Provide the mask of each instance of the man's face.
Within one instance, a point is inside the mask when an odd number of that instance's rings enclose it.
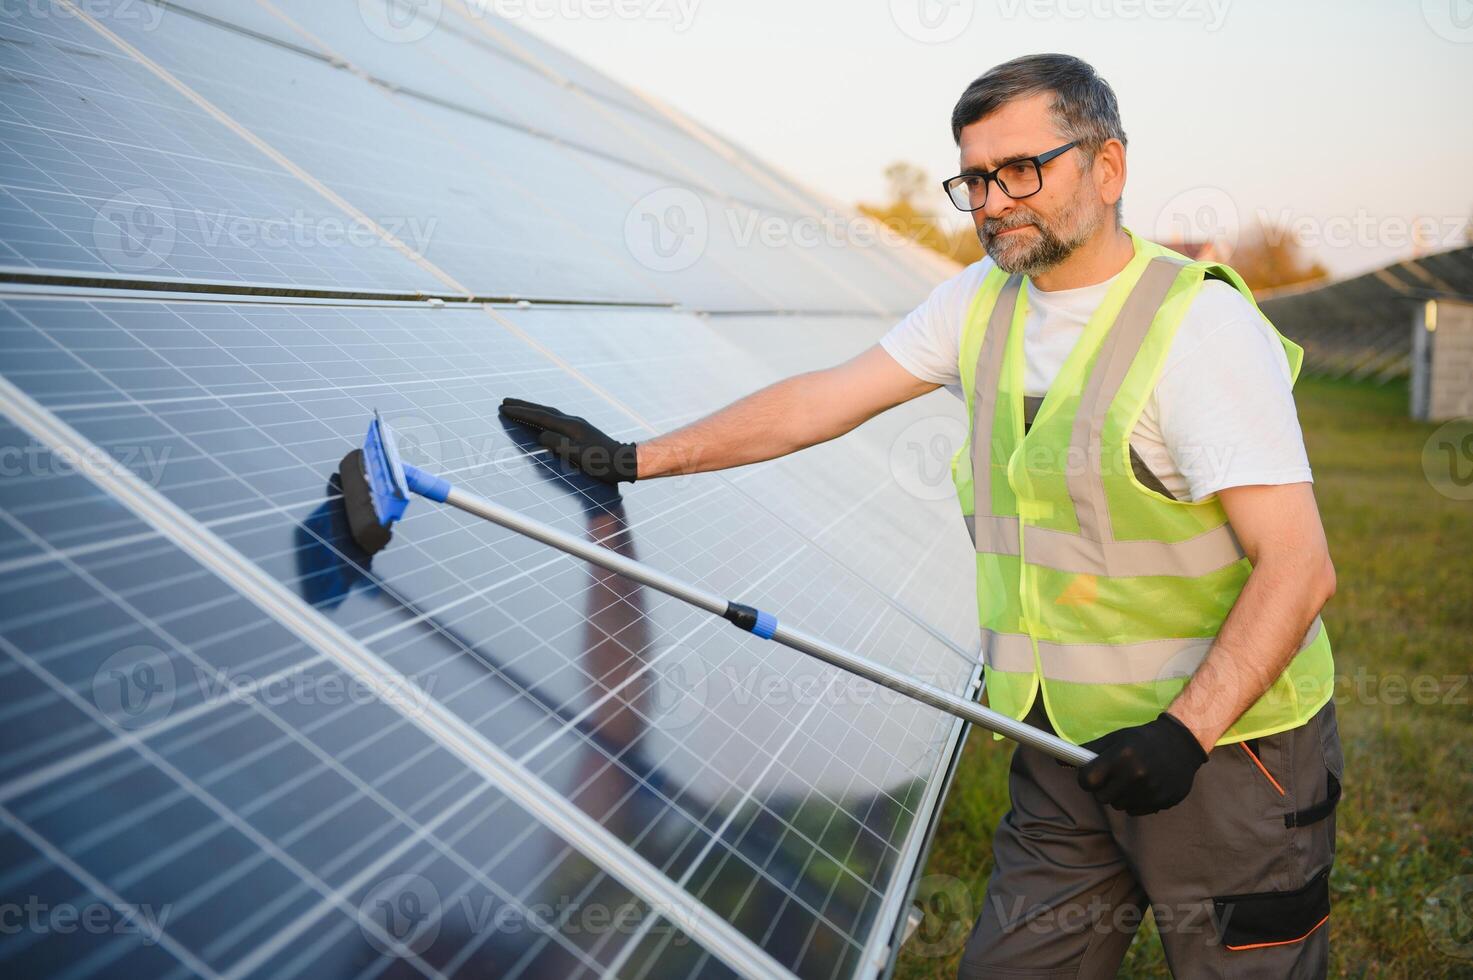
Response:
[[[987,254],[1006,272],[1036,276],[1066,259],[1098,229],[1109,213],[1095,189],[1078,146],[1042,165],[1042,190],[1021,200],[1013,201],[993,181],[984,207],[972,213],[978,237]],[[1051,93],[1042,93],[1014,101],[962,129],[959,147],[962,172],[990,171],[1009,160],[1039,155],[1069,141],[1056,131],[1049,108]]]

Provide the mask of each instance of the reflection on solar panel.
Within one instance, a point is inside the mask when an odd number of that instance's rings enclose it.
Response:
[[[829,640],[958,692],[976,680],[970,565],[944,467],[921,473],[960,411],[944,394],[905,404],[829,445],[735,471],[640,483],[618,496],[559,466],[495,412],[504,395],[553,403],[634,439],[678,426],[773,380],[852,357],[927,291],[935,266],[905,250],[743,237],[744,222],[819,220],[801,189],[502,21],[465,4],[175,3],[46,4],[0,24],[5,82],[0,223],[0,646],[7,736],[0,751],[4,900],[39,912],[0,948],[8,975],[500,976],[871,975],[884,969],[960,727],[941,713],[880,691],[630,582],[448,509],[416,508],[371,565],[350,541],[331,472],[375,408],[396,428],[406,457],[482,494],[710,588],[763,605]]]

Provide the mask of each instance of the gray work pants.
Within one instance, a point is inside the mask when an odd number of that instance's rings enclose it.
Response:
[[[1334,804],[1339,795],[1343,761],[1332,700],[1302,727],[1245,743],[1217,746],[1197,773],[1189,796],[1175,808],[1138,818],[1102,805],[1076,784],[1077,771],[1023,745],[1015,748],[1009,779],[1011,806],[994,835],[995,866],[980,915],[969,938],[960,970],[961,978],[1113,978],[1148,905],[1153,911],[1169,966],[1177,978],[1321,978],[1326,976],[1330,930],[1328,876],[1334,853]],[[1033,725],[1052,731],[1039,698],[1026,719]]]

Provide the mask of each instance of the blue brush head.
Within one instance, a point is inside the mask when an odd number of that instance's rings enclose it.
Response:
[[[373,508],[381,526],[387,527],[401,518],[409,502],[409,493],[403,467],[391,429],[375,411],[366,435],[363,448],[363,467],[368,482]]]
[[[370,556],[386,547],[392,536],[389,526],[401,518],[409,501],[406,476],[390,429],[375,412],[361,449],[353,449],[339,462],[338,481],[352,538]]]

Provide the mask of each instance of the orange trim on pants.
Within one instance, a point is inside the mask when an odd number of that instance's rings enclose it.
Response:
[[[1249,748],[1245,742],[1237,742],[1249,756],[1257,767],[1270,782],[1281,796],[1286,795],[1284,789],[1262,763],[1255,753]]]
[[[1285,945],[1301,942],[1318,929],[1329,919],[1328,914],[1307,932],[1303,935],[1295,939],[1235,946],[1227,945],[1226,948],[1230,950],[1244,950]]]

